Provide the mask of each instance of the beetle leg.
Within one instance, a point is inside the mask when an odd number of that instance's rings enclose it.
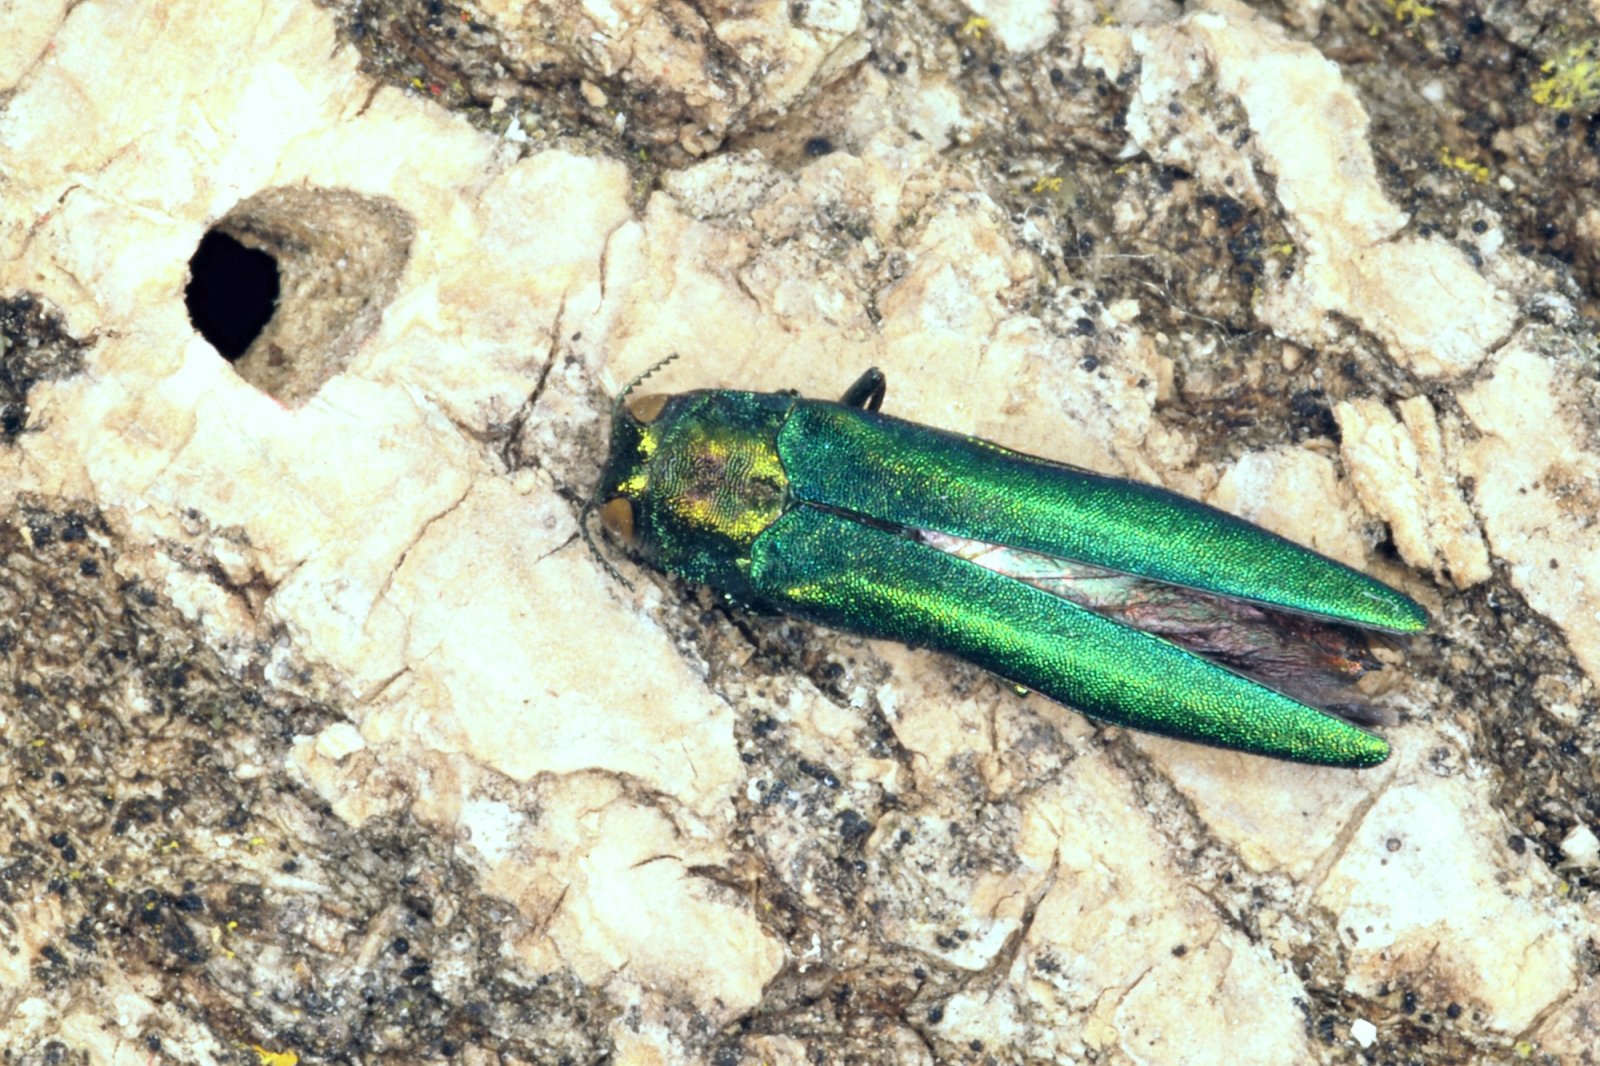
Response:
[[[879,411],[886,392],[886,376],[878,369],[874,367],[865,371],[846,391],[841,400],[844,405],[874,412]]]

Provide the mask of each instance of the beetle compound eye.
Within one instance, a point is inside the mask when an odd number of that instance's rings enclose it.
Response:
[[[633,505],[627,498],[619,497],[610,500],[601,507],[600,512],[601,523],[604,528],[630,546],[635,543],[635,526]]]
[[[631,399],[627,404],[628,410],[635,420],[643,424],[648,424],[654,421],[660,414],[669,398],[667,394],[654,393],[643,395],[635,399]]]

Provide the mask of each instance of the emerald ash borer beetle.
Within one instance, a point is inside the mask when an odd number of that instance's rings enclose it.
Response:
[[[628,399],[651,368],[622,392],[613,411],[609,460],[583,517],[598,508],[604,526],[643,560],[756,608],[778,611],[848,632],[942,650],[1100,720],[1176,738],[1307,763],[1356,768],[1377,765],[1390,753],[1387,741],[1359,727],[1387,720],[1355,691],[1353,681],[1375,666],[1366,633],[1415,634],[1429,624],[1423,607],[1389,586],[1238,518],[1158,487],[1102,475],[878,413],[887,388],[882,373],[869,369],[837,403],[780,393],[709,390]]]

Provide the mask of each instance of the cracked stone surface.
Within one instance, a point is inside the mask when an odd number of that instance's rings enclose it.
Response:
[[[1584,123],[1533,100],[1526,83],[1568,36],[1600,35],[1587,8],[1270,15],[1233,3],[860,2],[216,5],[125,0],[0,3],[0,1018],[0,1045],[12,1062],[1329,1062],[1593,1062],[1600,1031],[1593,847],[1600,636],[1600,397],[1587,295],[1600,285],[1579,193],[1600,177]],[[1361,774],[1281,764],[1107,728],[947,658],[745,611],[611,554],[612,573],[584,544],[578,514],[600,465],[611,398],[633,376],[675,352],[649,388],[739,387],[835,396],[869,364],[886,370],[892,413],[1199,497],[1406,589],[1434,614],[1425,637],[1377,644],[1371,697],[1394,716],[1392,760]],[[284,260],[273,321],[236,365],[194,331],[184,304],[190,256],[212,226]]]

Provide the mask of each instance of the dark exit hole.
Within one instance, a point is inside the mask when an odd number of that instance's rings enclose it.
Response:
[[[191,324],[230,363],[242,356],[272,318],[280,291],[278,262],[268,253],[247,247],[226,234],[213,230],[206,232],[189,264],[190,280],[184,294]]]

